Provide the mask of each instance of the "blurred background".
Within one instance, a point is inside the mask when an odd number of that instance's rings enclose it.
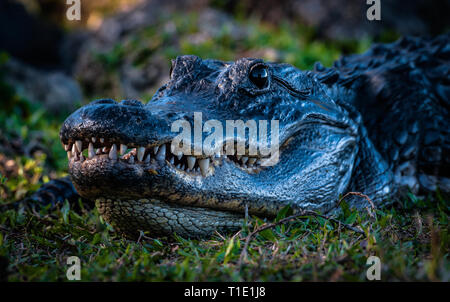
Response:
[[[112,98],[118,100],[132,97],[146,102],[168,78],[171,59],[183,54],[193,54],[205,58],[232,60],[242,57],[260,57],[266,60],[290,63],[301,69],[310,69],[317,60],[329,66],[343,54],[364,52],[374,42],[392,42],[402,35],[437,35],[449,31],[450,1],[440,0],[381,1],[381,21],[368,21],[366,17],[368,6],[365,0],[297,0],[258,1],[212,0],[189,1],[161,0],[81,0],[81,20],[68,20],[65,13],[69,7],[64,0],[0,0],[0,202],[5,203],[21,199],[36,190],[42,183],[66,173],[66,155],[60,144],[58,134],[61,123],[73,110],[95,98]]]

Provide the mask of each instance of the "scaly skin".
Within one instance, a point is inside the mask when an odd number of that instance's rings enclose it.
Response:
[[[434,39],[404,38],[392,44],[373,46],[366,54],[342,57],[331,69],[317,64],[314,71],[302,71],[286,64],[266,63],[261,60],[244,58],[234,62],[203,60],[194,56],[182,56],[173,61],[171,78],[146,105],[134,100],[126,100],[119,103],[109,99],[95,101],[74,112],[63,124],[60,134],[62,142],[68,151],[70,177],[77,192],[86,199],[95,200],[101,215],[119,231],[135,237],[140,229],[155,235],[177,234],[188,237],[205,237],[217,230],[221,232],[239,229],[246,209],[251,216],[272,217],[283,207],[289,204],[294,210],[305,209],[328,211],[334,207],[340,195],[350,191],[364,192],[377,204],[390,202],[407,189],[419,194],[439,187],[444,192],[450,192],[449,81],[450,40],[448,34]],[[176,120],[185,119],[192,125],[194,112],[201,112],[204,120],[279,120],[280,146],[280,160],[275,166],[261,167],[258,163],[259,155],[251,161],[235,156],[211,157],[202,170],[198,168],[206,156],[197,156],[194,169],[187,169],[188,159],[184,154],[180,159],[170,151],[170,142],[179,133],[171,132],[171,124]],[[258,82],[253,79],[255,65],[268,73],[266,80]],[[355,198],[350,201],[353,206],[364,206],[364,200]],[[132,150],[124,155],[119,154],[121,144]],[[79,151],[91,148],[91,156],[81,156]]]

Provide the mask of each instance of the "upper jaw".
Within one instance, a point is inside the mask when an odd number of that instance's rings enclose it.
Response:
[[[170,131],[170,122],[164,117],[155,115],[144,106],[130,105],[124,102],[118,103],[111,100],[111,102],[103,103],[94,102],[80,108],[69,116],[62,125],[60,132],[60,138],[62,143],[66,145],[73,145],[75,141],[80,140],[84,143],[88,144],[92,138],[99,138],[93,143],[95,148],[102,147],[106,144],[112,145],[113,144],[119,145],[122,143],[133,147],[144,146],[152,146],[162,142],[170,140],[173,135]],[[99,140],[103,138],[103,143]]]
[[[138,103],[118,103],[112,100],[100,100],[80,108],[65,120],[60,132],[60,138],[71,163],[87,161],[92,164],[96,162],[97,157],[101,157],[111,165],[118,162],[145,167],[149,165],[167,165],[177,171],[189,173],[189,175],[206,177],[212,175],[215,167],[223,161],[228,161],[233,163],[239,168],[249,173],[258,173],[262,165],[261,161],[265,160],[267,156],[261,156],[257,154],[226,154],[221,150],[209,156],[185,154],[174,151],[171,145],[172,140],[175,136],[170,127],[171,119],[162,113],[147,106],[143,106]],[[85,169],[92,169],[92,165],[85,165]],[[162,107],[164,102],[158,102],[157,107]]]

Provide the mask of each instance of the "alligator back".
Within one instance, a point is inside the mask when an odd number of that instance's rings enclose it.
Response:
[[[403,38],[392,44],[376,44],[367,52],[361,55],[344,56],[330,68],[325,68],[318,63],[315,68],[319,80],[329,86],[329,92],[338,102],[359,112],[368,135],[378,151],[387,162],[394,174],[394,179],[400,189],[410,188],[414,193],[434,190],[438,187],[445,192],[450,192],[450,124],[449,119],[450,97],[450,35],[446,34],[433,39]]]

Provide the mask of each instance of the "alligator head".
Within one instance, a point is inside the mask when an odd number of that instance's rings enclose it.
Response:
[[[235,62],[204,60],[194,56],[182,56],[173,61],[170,80],[156,92],[153,98],[146,104],[133,100],[116,101],[107,99],[95,101],[77,110],[63,124],[60,135],[69,157],[69,172],[79,195],[96,201],[101,214],[118,229],[128,233],[145,230],[158,234],[176,233],[187,236],[208,235],[214,230],[225,230],[239,227],[246,210],[252,215],[267,217],[274,216],[283,207],[289,205],[295,209],[304,208],[319,210],[330,209],[349,185],[360,145],[359,125],[342,106],[329,97],[312,72],[301,71],[287,64],[267,63],[258,59],[241,59]],[[226,143],[232,140],[247,140],[249,135],[225,134],[223,140],[215,143],[221,151],[211,155],[188,155],[174,151],[172,142],[179,133],[172,131],[174,122],[184,120],[194,128],[194,113],[201,113],[202,121],[217,120],[225,124],[226,120],[259,121],[278,121],[279,152],[278,161],[271,165],[264,165],[264,154],[249,154],[248,145],[243,154],[224,152]]]

